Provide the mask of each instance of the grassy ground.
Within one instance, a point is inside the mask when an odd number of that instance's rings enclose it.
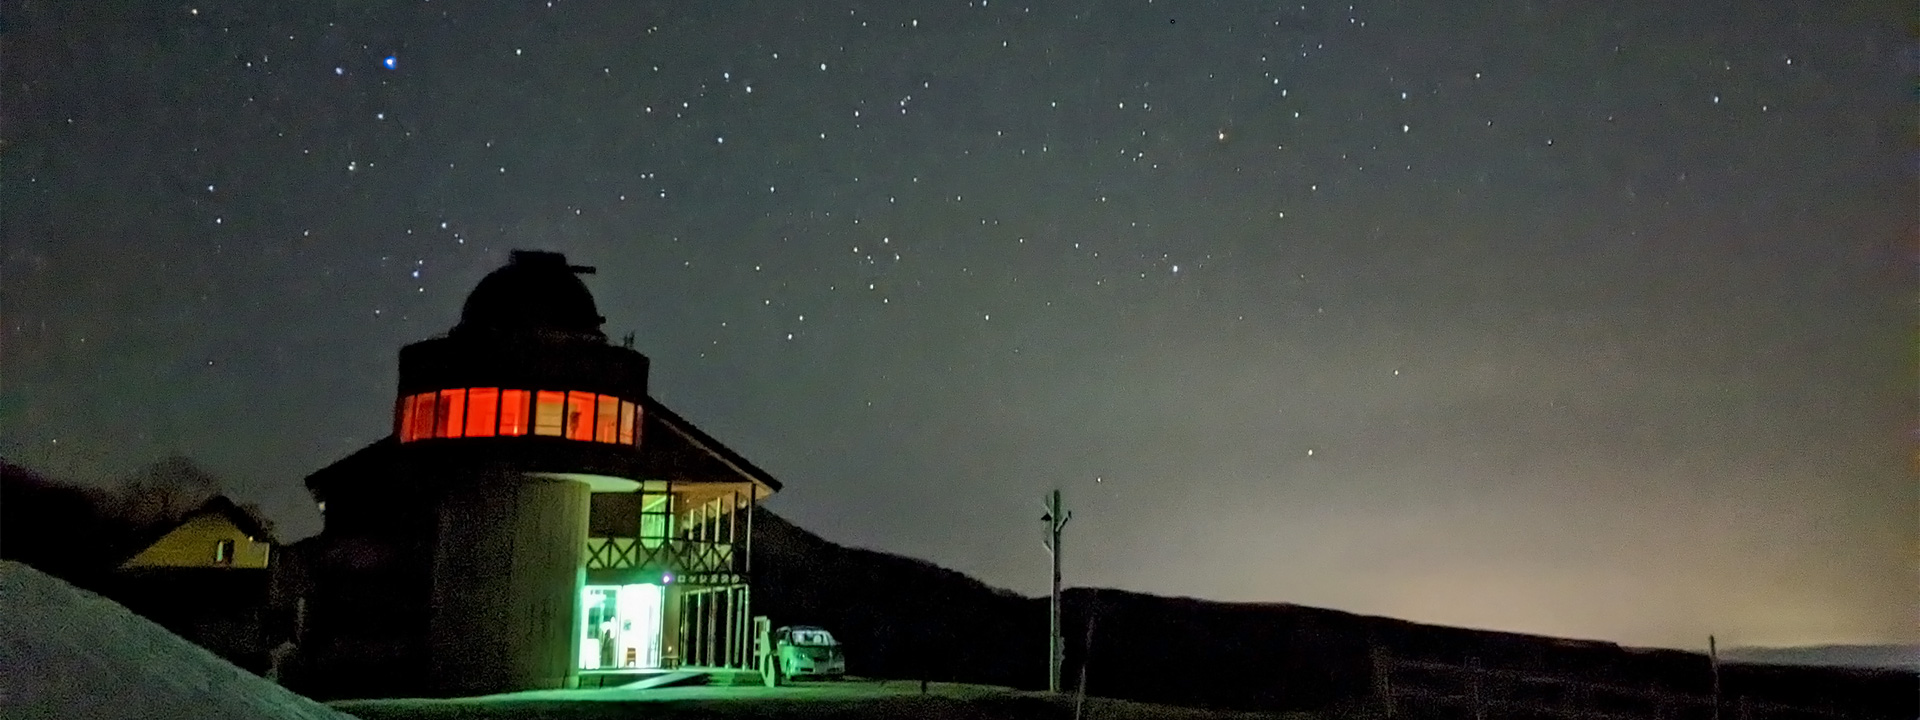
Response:
[[[687,687],[638,690],[615,688],[528,692],[486,697],[439,700],[367,700],[334,702],[332,706],[366,720],[608,720],[616,718],[791,718],[812,720],[961,719],[1064,720],[1074,717],[1074,699],[986,686],[934,683],[923,696],[918,682],[851,680],[798,684],[776,688],[752,687]],[[1081,717],[1091,720],[1167,719],[1172,720],[1312,720],[1306,716],[1212,711],[1094,698],[1087,699]]]

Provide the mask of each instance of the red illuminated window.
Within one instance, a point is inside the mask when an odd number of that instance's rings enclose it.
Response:
[[[466,396],[465,388],[439,391],[437,407],[437,417],[435,425],[435,437],[456,438],[463,436],[465,418]]]
[[[584,441],[636,445],[642,438],[643,406],[608,395],[582,391],[510,390],[489,387],[450,389],[404,396],[397,401],[396,435],[401,443],[430,438],[448,438],[538,435]]]
[[[600,442],[612,443],[617,441],[619,422],[620,401],[615,397],[608,395],[600,395],[598,399],[597,412],[597,421],[595,431],[595,439]]]
[[[495,434],[499,393],[498,388],[474,388],[467,391],[468,398],[465,425],[465,437],[490,437]]]
[[[434,428],[436,397],[436,393],[432,392],[415,394],[411,399],[413,405],[411,431],[411,439],[417,440],[432,437]]]
[[[396,432],[399,437],[400,442],[407,442],[413,440],[411,432],[414,407],[411,397],[403,397],[398,400],[398,414],[399,418]]]
[[[503,436],[522,436],[528,433],[531,422],[531,393],[525,390],[502,390],[501,394],[499,432]]]
[[[587,392],[573,391],[568,393],[566,431],[566,437],[575,440],[593,441],[594,437],[594,427],[596,394]]]
[[[533,431],[534,435],[553,436],[562,436],[566,394],[559,391],[537,391],[535,399]]]
[[[620,401],[620,410],[618,443],[630,445],[634,444],[635,431],[636,409],[634,403],[627,401]]]

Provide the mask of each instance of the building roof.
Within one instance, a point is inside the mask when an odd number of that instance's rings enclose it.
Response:
[[[762,485],[772,492],[780,491],[783,485],[769,473],[749,461],[652,397],[648,397],[644,402],[644,413],[650,430],[654,427],[664,428],[669,434],[666,438],[657,432],[643,436],[642,451],[649,454],[649,468],[664,471],[673,464],[673,450],[680,446],[696,450],[706,461],[717,463],[741,478]]]
[[[252,511],[239,505],[225,495],[215,495],[196,509],[185,514],[181,519],[154,538],[155,540],[178,528],[194,518],[211,514],[224,516],[243,532],[251,536],[270,543],[277,544],[271,529],[266,521],[258,516]]]
[[[246,508],[241,507],[225,495],[216,494],[197,508],[182,515],[177,521],[156,527],[141,537],[133,546],[133,551],[119,561],[121,565],[136,558],[166,537],[197,518],[209,515],[222,516],[248,536],[276,546],[278,542],[267,522]]]
[[[594,298],[577,274],[595,272],[592,267],[570,265],[562,253],[513,249],[508,264],[493,271],[480,281],[465,302],[455,333],[478,331],[563,333],[589,336],[605,340],[601,327],[606,319],[599,314]]]

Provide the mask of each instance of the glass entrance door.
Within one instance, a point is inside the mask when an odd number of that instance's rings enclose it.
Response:
[[[583,588],[580,668],[587,670],[659,668],[660,662],[664,601],[664,588],[655,584],[629,584],[625,585],[590,585]]]

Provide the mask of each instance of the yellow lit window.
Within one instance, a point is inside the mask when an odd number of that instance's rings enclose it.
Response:
[[[634,441],[636,416],[634,403],[627,401],[620,401],[620,426],[618,442],[622,444],[632,445]]]
[[[497,406],[499,398],[498,388],[474,388],[467,391],[468,398],[465,425],[465,437],[490,437],[495,435]]]
[[[505,390],[501,392],[499,434],[503,436],[521,436],[528,433],[531,416],[530,410],[531,396],[527,390]]]
[[[437,409],[437,418],[435,426],[435,437],[456,438],[463,436],[465,416],[466,392],[463,388],[439,391]]]
[[[533,431],[535,435],[552,436],[562,436],[566,394],[559,391],[537,391],[535,401]]]
[[[573,391],[568,393],[567,410],[567,428],[566,435],[569,439],[590,441],[594,439],[595,393]]]
[[[598,399],[597,412],[597,422],[594,436],[597,441],[609,443],[617,442],[620,401],[615,397],[608,395],[600,395]]]

